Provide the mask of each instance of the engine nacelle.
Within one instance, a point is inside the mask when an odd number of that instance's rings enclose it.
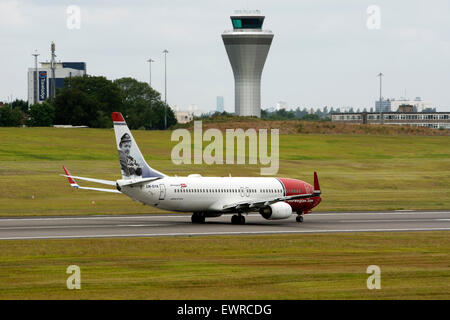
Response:
[[[285,202],[277,202],[267,207],[263,208],[260,209],[260,213],[265,219],[270,220],[286,219],[290,217],[292,214],[292,209],[290,205]]]

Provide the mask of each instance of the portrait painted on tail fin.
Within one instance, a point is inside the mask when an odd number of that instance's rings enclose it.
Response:
[[[128,133],[124,133],[121,138],[119,144],[119,158],[122,172],[124,176],[129,177],[131,176],[138,177],[142,176],[142,168],[139,164],[130,154],[132,146],[132,139]]]

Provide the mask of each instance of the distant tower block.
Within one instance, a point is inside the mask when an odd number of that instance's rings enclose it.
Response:
[[[244,10],[235,12],[235,14],[230,17],[234,28],[232,31],[226,31],[221,35],[233,70],[235,81],[235,114],[241,116],[261,116],[261,96],[260,92],[262,71],[274,36],[271,31],[262,30],[264,18],[259,11],[251,11]]]

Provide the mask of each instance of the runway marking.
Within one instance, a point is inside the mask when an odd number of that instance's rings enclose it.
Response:
[[[160,218],[183,218],[192,217],[189,215],[190,216],[185,215],[181,216],[150,216],[146,215],[146,216],[115,216],[81,217],[63,217],[41,218],[6,218],[4,219],[0,218],[0,222],[5,221],[41,221],[62,220],[94,220],[117,219],[137,219]]]
[[[318,212],[305,215],[305,217],[318,216],[335,216],[356,215],[393,215],[404,216],[411,215],[432,214],[450,214],[450,211],[429,211],[425,212],[354,212],[332,213],[322,213]]]
[[[0,230],[15,230],[20,229],[18,230],[31,229],[60,229],[81,228],[98,228],[119,227],[148,227],[167,226],[171,226],[174,224],[166,223],[164,224],[152,224],[130,225],[125,224],[121,225],[88,225],[60,226],[31,226],[17,227],[13,226],[9,227],[0,227]]]
[[[311,233],[339,233],[362,232],[396,232],[419,231],[450,231],[450,228],[415,228],[381,229],[357,229],[349,230],[351,229],[335,230],[311,230],[289,231],[241,231],[209,232],[199,233],[201,232],[189,233],[171,233],[149,234],[119,234],[97,235],[88,235],[46,236],[38,237],[40,236],[22,237],[6,237],[0,238],[0,240],[20,240],[43,239],[59,239],[82,238],[106,238],[129,237],[141,237],[174,236],[197,236],[220,235],[231,235],[262,234],[288,234]]]
[[[343,223],[353,222],[360,223],[358,222],[364,223],[383,222],[425,222],[444,221],[450,221],[450,219],[432,218],[433,219],[426,218],[422,219],[383,219],[363,220],[345,220],[337,221]]]
[[[93,220],[116,219],[143,219],[166,218],[173,218],[178,219],[185,218],[189,218],[192,216],[187,214],[179,215],[154,215],[144,214],[146,215],[138,216],[133,215],[127,216],[104,216],[106,215],[99,216],[77,217],[52,217],[30,218],[0,218],[0,222],[5,221],[40,221],[47,220],[45,221],[58,220]],[[418,212],[414,211],[412,212],[357,212],[327,213],[323,213],[317,212],[305,215],[305,217],[332,216],[361,215],[415,215],[438,214],[450,214],[450,211],[428,211]],[[245,216],[261,216],[258,214],[249,214]]]

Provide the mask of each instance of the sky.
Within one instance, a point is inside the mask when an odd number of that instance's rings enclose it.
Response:
[[[167,62],[167,99],[169,104],[185,111],[190,105],[196,105],[200,111],[206,112],[216,108],[216,96],[224,96],[225,111],[234,112],[234,77],[221,37],[222,31],[233,29],[229,16],[238,9],[258,9],[266,16],[263,28],[273,31],[274,37],[262,75],[261,100],[263,108],[274,107],[278,101],[286,101],[289,107],[336,107],[371,108],[379,95],[379,82],[378,73],[383,72],[383,94],[384,98],[420,97],[441,111],[450,111],[450,1],[446,0],[370,0],[249,0],[245,1],[229,0],[69,0],[0,0],[0,58],[3,77],[0,77],[0,101],[18,98],[27,100],[27,69],[34,66],[34,58],[30,55],[37,49],[40,61],[50,60],[50,42],[55,41],[58,61],[86,61],[88,74],[105,76],[109,79],[132,77],[142,81],[149,81],[149,57],[156,61],[152,65],[152,86],[164,96],[164,49],[168,49]],[[67,8],[73,4],[80,8],[80,28],[69,29]],[[376,5],[379,10],[379,19],[368,7]]]

